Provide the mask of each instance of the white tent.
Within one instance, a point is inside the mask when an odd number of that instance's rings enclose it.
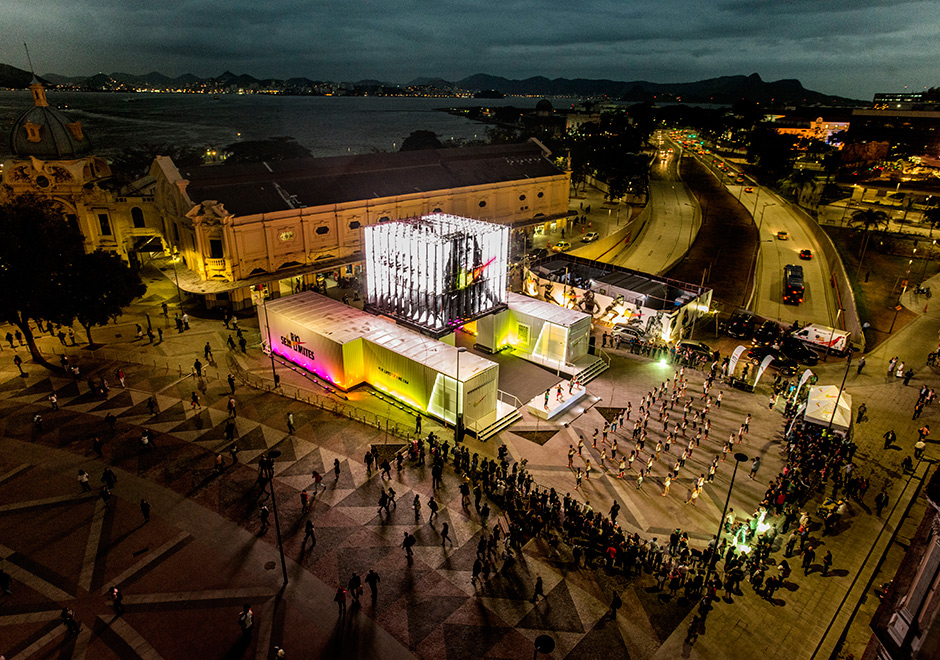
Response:
[[[818,425],[829,427],[830,421],[833,429],[847,431],[852,423],[852,398],[847,392],[843,391],[840,398],[838,387],[830,385],[811,387],[809,394],[804,415],[804,420]],[[838,409],[834,411],[838,397]]]

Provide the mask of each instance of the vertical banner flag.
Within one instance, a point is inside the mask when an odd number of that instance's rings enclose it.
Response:
[[[728,376],[732,377],[735,371],[736,366],[739,359],[742,354],[747,348],[744,346],[738,346],[731,355],[728,367]]]
[[[755,388],[756,387],[762,375],[773,359],[773,355],[766,355],[762,361],[758,369],[754,383]]]

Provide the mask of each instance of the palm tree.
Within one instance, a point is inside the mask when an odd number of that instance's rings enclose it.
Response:
[[[788,188],[794,192],[795,201],[799,205],[803,196],[804,190],[807,186],[811,186],[815,191],[816,177],[814,172],[804,169],[794,169],[786,179],[785,184]]]
[[[887,226],[888,220],[888,215],[883,211],[869,208],[854,211],[850,218],[850,224],[860,225],[864,231],[864,235],[861,248],[857,274],[860,273],[862,264],[870,237],[872,229],[876,229],[883,224]]]

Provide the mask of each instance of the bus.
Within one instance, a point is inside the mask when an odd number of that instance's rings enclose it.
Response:
[[[786,265],[784,271],[783,296],[783,302],[786,304],[799,304],[803,302],[804,296],[804,283],[802,266],[798,265]]]

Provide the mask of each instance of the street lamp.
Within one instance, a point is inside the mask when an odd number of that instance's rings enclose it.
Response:
[[[273,485],[274,467],[274,460],[282,455],[281,449],[272,449],[266,453],[267,462],[265,468],[265,475],[268,481],[275,523],[276,536],[283,576],[283,584],[287,586],[288,580],[288,576],[284,554],[275,493]]]
[[[831,329],[830,337],[826,347],[826,352],[824,356],[824,362],[827,361],[830,352],[834,334],[835,329],[834,325]],[[834,323],[838,323],[841,316],[844,311],[841,307],[837,314],[836,319]]]
[[[268,314],[266,306],[267,294],[267,284],[259,285],[264,287],[261,292],[262,296],[262,304],[264,311],[268,348],[270,357],[275,391],[279,386],[280,376],[276,373],[273,345],[271,337],[270,327]]]
[[[181,289],[179,283],[177,267],[177,261],[180,259],[178,251],[172,255],[171,261],[173,264],[175,280],[178,296],[178,304],[181,314],[183,310],[182,305],[182,300]]]
[[[759,220],[758,227],[758,237],[760,241],[760,234],[762,223],[763,218],[767,207],[773,205],[777,205],[773,202],[768,202],[763,205]]]
[[[455,416],[455,442],[461,442],[463,435],[463,423],[462,402],[460,388],[460,379],[459,370],[460,354],[467,351],[467,347],[457,347],[455,389],[456,393]]]
[[[852,360],[852,353],[850,349],[846,362],[846,366],[842,382],[835,402],[833,411],[828,424],[828,430],[831,431],[834,419],[844,388],[847,376]]]
[[[718,548],[721,539],[725,518],[729,504],[737,470],[740,463],[748,460],[748,456],[741,452],[736,452],[733,456],[735,463],[724,506],[719,523],[718,534],[716,538],[716,543],[707,565],[706,573],[703,584],[707,590],[713,566],[717,563],[718,557]]]

